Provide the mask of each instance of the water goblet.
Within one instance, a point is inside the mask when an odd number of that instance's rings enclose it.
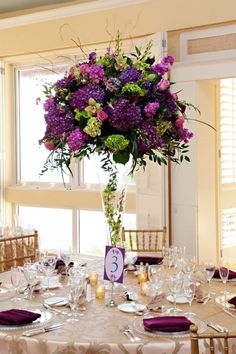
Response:
[[[228,293],[229,295],[229,293],[226,289],[226,284],[228,279],[229,273],[229,265],[226,261],[222,260],[220,260],[219,265],[219,274],[222,281],[224,285],[224,289],[223,293],[225,296],[225,298]]]
[[[15,290],[15,296],[10,300],[15,302],[23,299],[17,296],[19,294],[19,290],[21,282],[21,269],[20,271],[19,267],[13,267],[15,266],[11,267],[11,282]]]
[[[204,267],[206,278],[208,285],[208,292],[207,297],[211,298],[215,293],[210,290],[210,283],[215,271],[215,266],[212,262],[209,262],[205,263]]]
[[[169,278],[168,281],[168,286],[172,296],[174,303],[174,307],[170,309],[169,310],[169,311],[175,313],[183,311],[179,309],[176,306],[177,294],[179,293],[183,286],[183,277],[181,273],[177,273]]]
[[[65,274],[68,275],[69,264],[71,260],[71,250],[70,248],[67,250],[62,250],[61,248],[60,252],[60,256],[63,261],[65,264]]]
[[[73,282],[70,283],[68,289],[68,302],[72,312],[72,316],[66,321],[73,323],[79,321],[78,317],[83,315],[83,314],[80,309],[80,308],[84,303],[86,298],[85,295],[85,291],[83,282],[81,279],[80,282],[77,278],[77,281]]]
[[[44,296],[48,296],[46,297],[52,296],[55,294],[49,290],[50,288],[50,277],[53,273],[55,269],[56,265],[56,257],[54,256],[45,256],[41,261],[41,267],[44,272],[46,276],[47,282],[47,288],[45,294],[44,292]]]
[[[24,275],[26,279],[28,284],[27,287],[28,292],[26,296],[27,301],[32,299],[33,286],[32,286],[34,282],[36,279],[38,271],[37,264],[35,263],[25,263],[24,267],[23,268]]]
[[[192,312],[192,302],[194,298],[196,289],[196,283],[191,281],[187,281],[185,284],[184,288],[184,292],[189,304],[189,311],[185,313],[188,316],[192,316],[196,315]]]

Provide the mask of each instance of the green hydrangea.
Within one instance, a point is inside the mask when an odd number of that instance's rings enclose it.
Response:
[[[101,134],[101,130],[102,122],[97,119],[98,118],[92,117],[88,120],[86,127],[83,129],[85,133],[92,137],[100,136]]]
[[[134,83],[127,83],[122,89],[122,94],[126,93],[139,95],[140,96],[144,96],[146,95],[146,91],[143,87],[142,89],[138,84]]]
[[[139,70],[143,71],[149,68],[150,66],[151,65],[147,63],[139,60],[135,62],[134,63],[133,65]]]
[[[118,135],[111,135],[105,140],[105,144],[111,151],[115,153],[119,151],[124,150],[129,144],[129,140],[128,140],[122,135],[116,134]]]

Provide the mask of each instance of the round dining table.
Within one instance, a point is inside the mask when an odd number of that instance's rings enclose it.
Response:
[[[33,292],[33,298],[27,301],[22,294],[22,300],[15,302],[11,300],[14,294],[10,279],[10,272],[0,273],[0,311],[16,308],[31,311],[39,311],[48,318],[47,322],[41,324],[42,327],[62,323],[61,327],[55,330],[29,337],[23,336],[23,332],[31,328],[31,325],[22,327],[0,326],[0,354],[79,354],[83,353],[90,354],[96,353],[105,354],[111,353],[118,354],[124,353],[149,354],[157,353],[168,354],[183,354],[190,353],[190,342],[189,333],[166,334],[145,331],[143,327],[143,318],[147,316],[157,317],[161,314],[150,311],[148,315],[134,311],[126,311],[129,306],[125,304],[131,304],[125,296],[124,291],[128,291],[137,298],[134,303],[147,305],[150,301],[150,297],[141,295],[136,273],[132,271],[126,271],[123,284],[114,284],[114,298],[118,305],[125,305],[114,307],[105,306],[111,299],[111,285],[106,282],[106,297],[102,300],[96,299],[93,287],[85,305],[85,309],[77,322],[67,321],[71,316],[71,309],[65,305],[46,309],[43,305],[45,298],[42,291]],[[224,288],[221,281],[211,280],[211,289],[215,291],[215,296],[205,303],[199,303],[194,300],[192,304],[192,311],[196,314],[197,322],[203,325],[203,331],[215,332],[214,330],[206,326],[206,319],[225,327],[230,331],[236,331],[236,312],[226,313],[218,301],[222,296],[221,292]],[[101,281],[103,277],[104,262],[102,258],[83,257],[81,263],[85,265],[81,267],[85,274],[97,273]],[[67,297],[68,288],[66,276],[59,276],[59,286],[52,290],[57,297]],[[160,269],[157,274],[163,279],[165,290],[165,281],[168,281],[168,276],[173,270],[167,269],[161,264],[152,268]],[[227,289],[233,297],[236,293],[236,282],[230,280],[227,284]],[[173,304],[164,297],[160,300],[162,309],[173,308]],[[181,315],[189,310],[189,304],[184,301],[177,306],[182,310]],[[207,352],[207,345],[205,341],[201,341],[200,345],[201,353]],[[135,339],[124,333],[125,328],[130,328]],[[200,286],[202,292],[207,291],[207,284],[203,281]],[[231,347],[236,345],[236,340],[229,341]],[[220,352],[220,345],[217,352]]]

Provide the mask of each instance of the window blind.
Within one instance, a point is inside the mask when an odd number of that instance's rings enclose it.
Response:
[[[222,184],[231,183],[236,183],[236,78],[232,78],[228,79],[222,79],[220,83],[220,130],[221,152],[221,180]]]

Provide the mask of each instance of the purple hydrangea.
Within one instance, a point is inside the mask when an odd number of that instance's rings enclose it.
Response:
[[[105,81],[105,83],[106,89],[110,91],[111,92],[116,92],[119,88],[121,84],[121,81],[117,78],[111,78]]]
[[[157,110],[160,106],[161,105],[157,102],[150,102],[152,103],[148,103],[144,108],[145,115],[150,118],[152,117],[156,114]]]
[[[103,102],[105,95],[104,89],[99,86],[100,85],[89,84],[79,89],[75,92],[73,94],[71,97],[69,102],[71,107],[75,109],[76,108],[82,111],[83,110],[88,106],[88,102],[90,98],[93,98],[96,102],[101,103]]]
[[[108,119],[110,123],[110,125],[117,129],[117,130],[124,131],[135,125],[138,125],[142,119],[141,112],[140,108],[129,102],[128,100],[124,99],[120,99],[113,105],[113,109],[111,110],[110,111],[110,115]]]
[[[77,128],[73,131],[72,131],[67,140],[67,143],[69,147],[72,151],[76,151],[80,149],[84,142],[88,139],[88,135],[82,131],[78,128]]]
[[[136,82],[137,81],[141,78],[142,75],[141,74],[135,67],[132,66],[122,72],[120,76],[120,80],[124,83]]]
[[[102,65],[97,65],[95,64],[90,66],[89,77],[92,81],[96,81],[96,82],[104,79],[104,70]]]
[[[137,142],[138,150],[143,153],[145,153],[151,150],[151,149],[155,149],[160,146],[162,146],[163,142],[157,135],[157,131],[155,126],[149,121],[144,121],[141,123],[140,130],[141,132],[139,138],[138,136]]]
[[[65,109],[57,104],[54,104],[47,108],[47,113],[44,115],[47,126],[47,129],[46,134],[50,136],[52,138],[56,140],[58,140],[62,138],[65,132],[66,132],[70,131],[73,127],[74,118],[70,112],[65,111]]]

